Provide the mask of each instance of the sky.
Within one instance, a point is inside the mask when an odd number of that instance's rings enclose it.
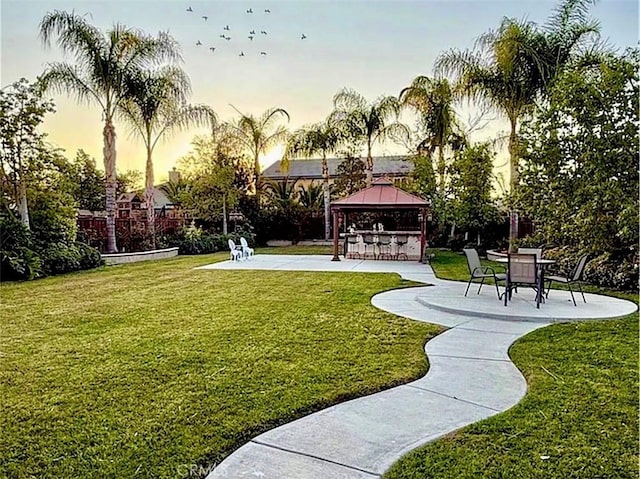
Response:
[[[371,101],[382,95],[396,95],[418,75],[432,75],[434,62],[438,54],[451,48],[468,49],[479,35],[498,26],[503,17],[525,18],[543,25],[558,2],[546,0],[394,0],[252,0],[203,1],[182,0],[0,0],[0,87],[4,87],[22,77],[32,80],[44,70],[48,62],[65,60],[57,47],[44,48],[38,36],[38,24],[48,11],[65,10],[87,16],[88,21],[104,31],[118,23],[141,29],[150,35],[167,30],[180,44],[184,61],[182,67],[191,79],[193,93],[190,102],[210,105],[222,120],[230,120],[238,116],[232,105],[243,113],[257,115],[272,107],[284,108],[291,115],[290,130],[325,119],[332,109],[332,96],[343,87],[353,88]],[[70,159],[82,148],[102,165],[102,117],[97,105],[80,105],[66,95],[52,95],[56,103],[56,113],[48,116],[42,127],[50,142],[64,149]],[[613,47],[621,51],[628,46],[638,45],[638,0],[601,0],[591,8],[591,15],[600,21],[602,37]],[[170,137],[157,147],[154,156],[156,178],[161,182],[179,158],[189,152],[191,138],[205,130],[193,130]],[[131,169],[144,171],[144,147],[123,122],[116,123],[119,172]],[[493,136],[506,129],[506,125],[498,116],[480,135]],[[374,155],[399,153],[397,145],[377,146]],[[277,159],[277,151],[262,160],[265,165]],[[256,32],[252,41],[248,38],[251,30]]]

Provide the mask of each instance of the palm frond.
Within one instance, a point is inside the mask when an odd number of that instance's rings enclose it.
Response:
[[[75,97],[78,102],[83,103],[97,102],[104,111],[105,107],[99,94],[91,88],[89,81],[83,77],[83,73],[80,68],[64,63],[56,63],[48,64],[45,72],[39,78],[45,90],[60,93],[66,93]]]

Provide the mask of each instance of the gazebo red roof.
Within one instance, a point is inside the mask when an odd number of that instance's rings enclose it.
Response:
[[[343,209],[390,209],[399,208],[406,209],[413,208],[418,209],[428,207],[428,203],[420,197],[408,193],[394,186],[392,182],[385,178],[380,178],[373,181],[370,187],[361,190],[345,198],[335,201],[331,203],[331,208],[336,210]]]

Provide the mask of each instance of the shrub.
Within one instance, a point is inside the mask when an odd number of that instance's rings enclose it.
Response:
[[[38,256],[33,250],[31,234],[28,228],[24,225],[11,213],[7,212],[0,213],[0,280],[4,281],[9,280],[32,279],[41,274],[41,265]]]
[[[39,252],[43,267],[43,272],[47,275],[52,275],[93,268],[100,266],[102,262],[99,251],[83,243],[77,242],[69,244],[58,242],[49,245]]]
[[[78,269],[84,270],[96,268],[103,264],[99,250],[81,242],[76,242],[75,246],[78,250],[80,257],[80,268]]]
[[[638,291],[638,276],[639,270],[637,256],[631,251],[620,250],[600,254],[596,256],[592,256],[587,263],[584,274],[585,282],[602,287],[624,291]],[[549,271],[565,276],[570,276],[578,262],[583,252],[567,247],[550,248],[544,252],[545,257],[557,261]]]

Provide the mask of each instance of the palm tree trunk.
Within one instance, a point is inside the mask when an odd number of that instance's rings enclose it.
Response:
[[[150,146],[147,146],[147,154],[145,180],[145,200],[147,207],[146,215],[147,217],[147,234],[150,240],[152,249],[156,249],[155,238],[155,221],[154,198],[154,175],[152,157],[152,151]],[[146,145],[150,145],[150,141],[148,141]]]
[[[371,186],[373,179],[373,160],[371,152],[371,145],[369,141],[368,146],[367,152],[366,169],[366,180],[367,186]]]
[[[106,202],[105,207],[107,216],[106,220],[107,242],[107,253],[117,253],[116,230],[115,226],[116,208],[116,189],[117,185],[116,168],[116,137],[115,128],[110,117],[107,117],[103,131],[103,152],[106,182],[105,194],[106,198]]]
[[[30,229],[30,223],[28,207],[27,198],[26,184],[21,174],[18,190],[19,190],[18,209],[20,216],[20,220],[23,225],[28,229]]]
[[[227,195],[223,193],[223,205],[222,203],[223,211],[222,210],[223,217],[223,234],[226,235],[228,234],[227,213],[226,202],[227,204]]]
[[[325,239],[325,240],[329,240],[330,236],[330,199],[329,176],[329,170],[326,155],[323,155],[322,167],[323,183],[324,210]]]
[[[438,159],[438,167],[437,165],[439,176],[439,192],[444,199],[445,177],[445,171],[446,169],[443,148],[442,144],[438,148],[439,152]]]
[[[260,206],[260,192],[261,188],[260,181],[260,173],[259,154],[256,152],[254,160],[254,172],[255,188],[255,192],[257,201],[258,209]]]
[[[518,153],[517,124],[517,117],[511,117],[510,122],[511,130],[508,148],[510,156],[510,195],[514,196],[518,183],[518,164],[519,160]],[[509,225],[510,223],[509,240],[509,250],[513,251],[515,247],[515,241],[518,236],[518,226],[517,213],[511,209]]]

